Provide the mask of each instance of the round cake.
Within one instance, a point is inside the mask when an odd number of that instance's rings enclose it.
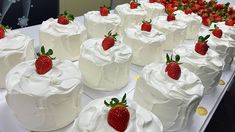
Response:
[[[187,24],[186,35],[186,39],[196,39],[199,31],[200,31],[202,19],[201,17],[194,13],[189,14],[185,14],[183,11],[179,10],[178,10],[174,12],[176,19],[183,22]]]
[[[198,53],[194,50],[195,45],[182,45],[173,50],[174,55],[175,54],[179,54],[181,57],[182,66],[183,66],[191,71],[197,75],[201,80],[205,88],[205,93],[206,95],[209,91],[213,91],[213,89],[215,89],[219,82],[220,78],[222,74],[222,69],[224,65],[224,63],[222,59],[218,53],[216,51],[212,50],[211,51],[210,47],[205,55],[202,55]]]
[[[123,30],[128,27],[133,25],[140,24],[142,21],[143,20],[147,17],[147,11],[146,11],[140,6],[139,6],[136,8],[132,9],[131,10],[130,5],[131,4],[128,3],[124,4],[116,6],[115,11],[120,17],[121,19],[121,24],[122,30]]]
[[[24,61],[34,59],[35,57],[33,43],[33,39],[23,34],[16,30],[8,30],[7,28],[4,38],[0,39],[0,64],[2,68],[0,70],[0,88],[5,88],[5,78],[7,73],[17,64]]]
[[[82,43],[82,42],[86,40],[87,36],[86,28],[80,23],[77,20],[71,21],[66,25],[65,25],[58,23],[58,19],[55,19],[51,18],[43,22],[40,28],[40,43],[45,46],[54,50],[55,52],[55,56],[60,59],[68,59],[72,61],[74,61],[78,60],[80,52],[80,46]]]
[[[161,59],[162,48],[165,44],[166,40],[166,35],[156,29],[153,28],[150,32],[144,31],[141,30],[141,26],[135,26],[133,27],[132,27],[125,29],[123,40],[124,43],[131,47],[131,48],[133,52],[133,56],[132,63],[137,65],[144,66],[154,61],[160,61]]]
[[[119,16],[116,14],[109,14],[106,16],[101,16],[99,11],[90,11],[84,15],[84,22],[87,30],[88,36],[88,38],[103,38],[106,33],[112,30],[114,32],[118,32],[119,34],[119,29],[121,24],[121,20]]]
[[[184,41],[187,27],[187,25],[183,22],[176,19],[177,20],[173,20],[169,21],[167,20],[167,16],[160,16],[153,19],[153,26],[162,32],[166,34],[166,42],[163,48],[165,50],[171,50],[178,46],[180,44]]]
[[[105,97],[107,98],[103,98],[94,100],[87,105],[81,112],[78,119],[76,121],[73,130],[73,132],[119,132],[116,130],[110,125],[109,124],[107,120],[108,118],[109,108],[104,104],[104,100],[107,100],[106,101],[111,99],[111,97]],[[164,130],[160,121],[155,115],[148,111],[143,108],[134,102],[134,101],[127,99],[127,103],[128,107],[127,108],[130,114],[128,125],[125,131],[126,132],[161,132]],[[124,122],[121,119],[120,122]]]
[[[165,7],[161,4],[157,2],[150,3],[150,1],[148,0],[142,0],[144,1],[140,1],[141,7],[147,11],[147,18],[149,19],[156,18],[154,17],[165,15]]]
[[[56,60],[53,62],[53,66],[51,70],[45,74],[40,75],[36,72],[35,65],[35,60],[23,62],[15,66],[8,74],[6,78],[6,86],[7,92],[6,99],[7,103],[22,126],[30,130],[37,131],[50,131],[58,129],[64,127],[73,121],[77,117],[80,110],[80,90],[81,86],[80,83],[81,75],[77,68],[71,61],[65,60]]]
[[[127,84],[129,80],[130,66],[132,57],[132,50],[128,46],[124,44],[117,40],[113,46],[107,50],[105,50],[102,46],[103,39],[101,38],[92,38],[94,39],[89,39],[82,44],[81,47],[81,52],[79,61],[79,65],[82,75],[82,80],[85,85],[93,89],[105,91],[110,91],[120,89],[126,85],[128,85]]]
[[[160,120],[163,124],[164,131],[179,131],[185,128],[192,114],[196,109],[203,95],[204,88],[201,81],[195,74],[191,72],[187,69],[181,66],[181,75],[179,79],[175,80],[169,77],[165,71],[166,67],[166,63],[161,63],[157,64],[153,63],[143,68],[142,75],[137,81],[134,96],[134,100],[140,105],[155,114]]]

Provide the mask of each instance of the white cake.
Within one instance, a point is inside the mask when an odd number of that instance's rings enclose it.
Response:
[[[147,18],[150,19],[154,18],[158,16],[161,16],[166,14],[165,11],[165,7],[161,4],[157,2],[151,3],[150,4],[149,0],[142,0],[144,1],[140,1],[141,7],[147,11]]]
[[[161,58],[162,48],[165,44],[166,38],[165,34],[164,34],[156,29],[152,28],[151,32],[141,31],[141,26],[135,26],[125,29],[125,30],[123,38],[123,42],[132,48],[133,53],[133,57],[132,62],[134,64],[143,66],[155,61],[160,61]]]
[[[198,32],[200,31],[202,19],[201,17],[194,13],[189,14],[185,14],[183,11],[179,10],[178,10],[173,13],[177,15],[175,16],[177,20],[181,21],[187,24],[186,35],[186,39],[197,39]]]
[[[86,27],[88,35],[88,38],[103,38],[105,34],[107,34],[111,29],[113,33],[114,32],[118,32],[119,34],[119,29],[121,24],[121,20],[119,16],[116,14],[110,13],[112,14],[108,14],[108,16],[101,16],[99,11],[90,11],[84,15],[84,23]]]
[[[58,23],[56,19],[51,18],[43,22],[40,28],[40,41],[42,45],[45,45],[45,47],[53,49],[55,53],[54,54],[57,58],[62,59],[68,59],[73,61],[78,60],[80,52],[80,45],[81,45],[83,41],[85,41],[87,37],[87,33],[85,27],[77,21],[76,20],[72,21],[67,25],[63,25]]]
[[[222,36],[222,38],[218,38],[214,36],[211,32],[207,31],[203,30],[205,31],[200,32],[199,35],[203,35],[202,36],[207,34],[211,34],[209,40],[208,38],[208,43],[207,43],[210,48],[210,49],[214,50],[218,53],[219,53],[224,62],[224,65],[223,70],[225,70],[229,69],[233,59],[235,55],[235,40],[230,37],[230,35],[228,35],[223,32]],[[221,30],[223,31],[223,29]]]
[[[26,60],[30,60],[35,58],[34,52],[33,39],[23,34],[16,30],[7,30],[7,31],[4,38],[0,39],[0,67],[1,65],[0,72],[0,88],[5,88],[5,79],[6,75],[10,70],[12,68],[17,64]]]
[[[180,44],[184,41],[187,27],[186,23],[183,22],[176,19],[177,20],[171,21],[167,21],[167,16],[161,16],[154,18],[152,23],[155,28],[156,28],[162,32],[166,34],[166,43],[163,48],[165,50],[171,50],[178,46]]]
[[[82,75],[82,80],[85,85],[96,90],[109,91],[120,89],[126,85],[128,85],[127,84],[129,80],[129,75],[130,67],[132,56],[132,50],[126,45],[117,41],[114,46],[109,49],[105,51],[104,50],[102,46],[102,38],[94,38],[86,41],[81,45],[81,55],[79,60],[79,64]]]
[[[215,89],[219,82],[220,78],[222,74],[222,70],[224,63],[222,59],[218,53],[216,51],[212,50],[209,48],[205,56],[198,53],[194,50],[195,45],[182,45],[173,50],[173,52],[176,56],[176,54],[180,55],[181,59],[182,66],[186,67],[188,69],[197,75],[201,80],[205,88],[205,93],[206,95],[209,91],[213,91],[213,89]]]
[[[140,105],[148,110],[152,112],[160,119],[163,124],[164,131],[179,131],[186,127],[190,117],[195,110],[199,103],[203,95],[204,88],[201,81],[195,74],[191,72],[187,69],[181,66],[181,76],[178,81],[170,78],[165,71],[166,64],[162,63],[158,64],[153,63],[147,66],[142,70],[143,75],[138,79],[134,95],[134,100]]]
[[[7,94],[6,99],[7,103],[14,113],[19,122],[23,125],[22,126],[30,130],[37,131],[49,131],[61,128],[67,125],[73,121],[77,117],[80,110],[80,81],[81,75],[76,66],[71,62],[67,60],[55,60],[53,64],[53,68],[48,72],[46,74],[42,75],[37,74],[34,64],[35,60],[23,62],[15,66],[8,74],[6,78],[6,84]]]
[[[135,9],[130,9],[130,4],[128,3],[120,5],[119,5],[115,8],[115,12],[120,16],[121,20],[121,24],[122,30],[123,30],[128,27],[134,25],[141,24],[143,20],[147,17],[147,11],[146,11],[140,6],[139,6]]]
[[[103,98],[94,100],[87,105],[83,109],[79,115],[79,117],[75,122],[74,129],[73,127],[73,132],[118,132],[108,124],[107,119],[108,112],[109,108],[104,105],[104,100],[112,99],[107,97],[105,97],[107,98]],[[159,119],[153,114],[135,103],[135,102],[131,100],[127,100],[128,106],[128,110],[130,113],[130,119],[128,125],[128,126],[125,132],[162,132],[163,128],[161,123]]]

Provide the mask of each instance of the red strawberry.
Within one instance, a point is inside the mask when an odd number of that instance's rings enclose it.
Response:
[[[130,3],[130,9],[135,9],[139,6],[141,5],[137,2],[133,1]]]
[[[104,103],[107,107],[111,107],[110,111],[109,109],[107,120],[109,125],[113,127],[113,128],[119,132],[123,132],[127,129],[129,121],[130,115],[130,114],[127,108],[128,107],[127,104],[126,99],[126,95],[125,93],[121,101],[121,102],[116,98],[112,98],[110,102],[111,103],[107,103],[105,100]]]
[[[1,25],[0,26],[0,39],[4,38],[5,36],[5,27]]]
[[[214,29],[212,29],[212,33],[215,37],[220,38],[221,38],[223,33],[221,29],[220,30],[218,26],[216,26],[216,23],[214,26]],[[211,31],[211,30],[210,29],[210,31]]]
[[[182,0],[182,3],[186,4],[188,1],[189,0]]]
[[[166,4],[165,10],[167,14],[172,14],[175,10],[172,4],[168,4],[167,6]]]
[[[234,23],[232,19],[228,19],[225,21],[225,25],[230,26],[234,26]]]
[[[201,35],[198,39],[198,41],[195,46],[195,51],[200,54],[203,55],[205,55],[207,53],[209,46],[207,44],[207,39],[211,36],[209,35],[208,35],[204,37],[202,36]]]
[[[167,17],[167,21],[171,21],[176,20],[176,19],[174,14],[169,14]]]
[[[181,74],[181,69],[179,65],[181,63],[178,63],[180,59],[180,56],[178,55],[175,56],[175,60],[172,59],[172,55],[171,58],[170,58],[168,54],[166,55],[167,61],[166,63],[167,65],[165,69],[165,72],[167,72],[168,76],[173,79],[176,80],[178,80],[180,78]]]
[[[57,22],[60,24],[65,25],[69,24],[70,20],[73,21],[74,20],[74,16],[71,14],[70,14],[66,11],[64,11],[64,14],[59,15]]]
[[[149,0],[149,3],[153,3],[157,2],[157,0]]]
[[[107,36],[106,34],[105,37],[103,41],[102,42],[102,46],[104,50],[107,50],[113,46],[114,46],[116,40],[116,36],[119,35],[117,33],[113,34],[111,33],[113,32],[109,31]]]
[[[211,19],[207,17],[206,18],[202,18],[202,24],[206,26],[210,26],[211,22]]]
[[[41,53],[37,53],[38,57],[35,63],[36,71],[37,73],[41,75],[47,73],[50,69],[51,71],[52,65],[52,60],[56,58],[52,58],[49,56],[53,54],[53,53],[52,49],[49,49],[47,53],[45,53],[45,49],[43,45],[41,48]]]
[[[109,8],[104,5],[105,6],[100,7],[100,15],[103,16],[108,16],[109,12]]]
[[[191,14],[192,12],[193,11],[189,8],[186,8],[184,11],[185,14]]]
[[[152,22],[151,18],[149,22],[144,20],[142,22],[143,24],[141,26],[141,31],[144,31],[151,32],[152,26],[151,22]]]

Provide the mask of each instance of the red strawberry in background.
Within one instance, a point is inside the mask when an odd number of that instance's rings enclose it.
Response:
[[[210,18],[206,17],[204,18],[202,18],[202,24],[205,26],[210,26],[212,22]]]
[[[141,5],[137,2],[133,1],[131,1],[130,4],[130,9],[135,9],[139,6]]]
[[[207,39],[211,36],[209,35],[208,35],[204,37],[202,36],[201,35],[198,39],[198,41],[195,46],[195,51],[200,54],[203,55],[205,55],[207,53],[209,46],[207,44]]]
[[[228,19],[225,21],[225,25],[230,26],[234,26],[235,23],[234,22],[232,19]]]
[[[212,33],[215,37],[220,38],[222,37],[223,32],[215,23],[214,28],[215,29],[209,30],[213,32]]]
[[[116,39],[116,38],[118,34],[117,33],[113,34],[112,35],[112,31],[109,31],[107,36],[106,34],[105,37],[103,41],[102,42],[102,46],[104,50],[107,50],[113,46],[114,46]]]
[[[175,56],[175,60],[174,61],[172,57],[174,56],[169,57],[168,53],[166,56],[167,60],[166,65],[167,65],[165,69],[165,72],[167,72],[168,76],[173,79],[176,80],[178,80],[180,78],[181,74],[181,69],[179,65],[180,56],[178,55]]]
[[[173,13],[175,10],[173,4],[168,4],[165,6],[165,10],[167,14],[173,14]]]
[[[151,18],[150,21],[147,21],[143,20],[142,23],[141,27],[141,31],[144,31],[151,32],[152,26],[151,22],[152,22]]]
[[[43,45],[41,48],[41,53],[37,53],[38,58],[37,59],[35,63],[36,71],[37,73],[41,75],[46,73],[52,69],[52,60],[56,58],[49,57],[53,54],[53,53],[52,49],[50,49],[46,52],[45,53],[45,49]]]
[[[109,12],[109,8],[104,5],[105,6],[100,7],[100,15],[103,16],[109,16],[107,15],[111,12]]]
[[[186,8],[184,11],[185,14],[191,14],[192,12],[193,11],[189,8]]]
[[[130,114],[127,108],[128,107],[126,99],[126,95],[125,93],[121,101],[118,101],[120,100],[116,98],[112,98],[110,102],[111,103],[107,103],[105,100],[104,103],[107,107],[111,107],[111,108],[108,113],[107,120],[109,125],[113,127],[113,128],[119,132],[123,132],[127,129],[129,121],[130,115]]]
[[[149,3],[153,3],[157,2],[157,0],[149,0]]]
[[[189,0],[182,0],[182,3],[186,4],[188,1]]]
[[[66,11],[64,11],[64,14],[59,15],[57,22],[60,24],[65,25],[69,24],[69,22],[74,20],[74,16],[71,14],[70,14]]]
[[[167,17],[167,21],[172,21],[176,20],[176,19],[174,14],[169,14]]]

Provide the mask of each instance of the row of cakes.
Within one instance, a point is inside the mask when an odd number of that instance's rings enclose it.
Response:
[[[15,81],[7,81],[14,96],[9,95],[7,98],[12,105],[10,107],[15,110],[20,121],[25,123],[27,128],[31,128],[34,130],[50,130],[63,126],[72,120],[76,114],[76,110],[78,108],[71,109],[72,106],[79,106],[76,101],[74,102],[70,100],[77,100],[75,96],[69,96],[65,101],[65,97],[53,96],[57,98],[51,98],[52,101],[48,101],[51,93],[48,91],[58,92],[57,94],[64,90],[66,93],[63,95],[68,96],[66,89],[74,88],[78,86],[79,75],[74,77],[64,74],[64,68],[60,68],[59,64],[64,64],[64,67],[69,67],[69,65],[66,66],[66,62],[55,62],[56,66],[52,68],[49,75],[43,75],[43,79],[35,73],[34,63],[31,62],[23,66],[18,66],[21,68],[16,68],[16,73],[12,72],[15,76],[10,74],[9,77],[13,77]],[[183,128],[186,125],[189,114],[192,110],[198,104],[203,93],[203,87],[199,78],[185,68],[182,68],[182,74],[178,80],[180,80],[179,82],[170,80],[171,78],[168,77],[165,72],[165,66],[161,64],[160,67],[156,64],[152,64],[144,68],[148,70],[143,70],[143,73],[148,73],[145,79],[145,74],[143,74],[143,79],[137,82],[135,100],[140,104],[149,110],[150,110],[160,118],[166,130],[175,130]],[[116,42],[111,47],[109,37],[115,37],[116,35],[110,32],[104,40],[100,39],[91,39],[86,41],[90,43],[81,46],[81,53],[84,52],[84,57],[83,66],[80,62],[80,70],[85,72],[89,71],[87,79],[90,79],[91,86],[95,84],[97,89],[97,80],[94,81],[94,74],[100,76],[96,70],[92,71],[94,69],[98,69],[102,73],[104,81],[101,85],[112,82],[108,79],[113,78],[113,71],[117,71],[118,74],[122,71],[111,69],[119,64],[114,62],[121,62],[126,59],[130,61],[131,55],[131,49]],[[159,100],[152,94],[157,94],[159,93],[150,88],[154,88],[162,85],[157,82],[164,82],[164,88],[167,83],[165,82],[166,78],[169,79],[169,87],[159,90],[161,92],[165,90],[166,95],[161,93],[164,97],[158,96]],[[16,103],[15,98],[16,96],[16,100],[25,99],[23,102],[29,101],[36,105],[27,110],[20,109]],[[37,97],[33,102],[31,98],[28,98],[21,95],[17,99],[16,92],[29,93]],[[35,90],[30,91],[29,86],[36,86],[37,82],[40,85],[46,86],[44,90]],[[69,113],[67,112],[75,113],[65,117],[64,114],[65,121],[61,121],[61,119],[56,119],[60,113]],[[94,63],[102,64],[101,66],[83,70],[82,67],[86,68],[94,65]],[[116,65],[105,68],[104,63],[110,61]],[[143,99],[143,97],[138,95],[148,94],[149,91],[152,98]],[[31,113],[35,110],[37,110],[37,115],[35,118],[35,112],[26,119],[25,114]],[[51,55],[53,51],[49,50],[46,54],[44,48],[42,48],[42,54]],[[44,95],[48,95],[48,100],[41,100],[39,95]],[[141,86],[147,88],[147,84],[151,86],[148,90],[141,90]],[[96,124],[92,124],[88,123],[88,125],[95,125],[94,127],[88,126],[92,130],[97,127]],[[49,126],[44,124],[44,129],[39,123],[45,123],[45,119]],[[71,71],[66,71],[66,73],[73,73],[74,69],[71,66]],[[60,106],[68,105],[66,109],[60,109]],[[170,109],[180,105],[177,110]],[[108,130],[112,131],[110,126],[103,131]],[[18,82],[21,90],[17,91]],[[118,87],[123,87],[123,83],[120,83]],[[168,60],[172,61],[172,57],[168,57]],[[98,131],[104,127],[102,126],[96,130]],[[123,69],[124,70],[128,70],[125,65]],[[35,119],[39,119],[41,121],[32,121]],[[177,102],[172,101],[177,97]],[[207,37],[203,38],[201,37],[205,42]],[[46,61],[42,59],[38,62],[40,66],[40,61]],[[16,81],[18,77],[22,81]],[[52,63],[48,62],[47,67]],[[41,70],[37,70],[38,75]],[[43,80],[47,80],[45,84],[43,82]],[[61,101],[71,103],[61,103]],[[175,61],[180,59],[176,57]],[[24,67],[29,67],[24,70],[23,71]],[[103,91],[108,89],[99,89]],[[85,123],[85,129],[88,129]],[[105,48],[108,52],[104,52]],[[125,85],[126,80],[123,79]],[[52,89],[48,89],[48,87],[52,87]],[[150,103],[147,107],[146,103]],[[88,110],[89,115],[92,114]],[[143,80],[146,80],[146,85]],[[21,88],[23,87],[28,88],[28,89]],[[98,111],[91,111],[95,113]],[[56,124],[54,120],[58,121]],[[103,71],[104,68],[107,71]],[[164,78],[158,78],[162,76]],[[35,107],[40,109],[34,109]],[[36,129],[34,125],[37,125]]]

